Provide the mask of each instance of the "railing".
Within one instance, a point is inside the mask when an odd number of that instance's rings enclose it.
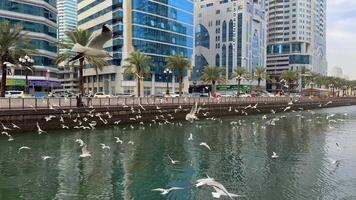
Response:
[[[290,102],[292,100],[302,102],[319,102],[319,99],[306,99],[286,97],[249,97],[245,98],[227,97],[220,98],[188,97],[165,98],[153,97],[128,97],[126,98],[119,97],[115,98],[82,98],[83,107],[93,106],[94,107],[117,107],[136,106],[143,105],[141,106],[154,105],[193,105],[196,101],[199,105],[206,104],[204,105],[223,104],[252,104],[279,103],[281,104]],[[0,98],[0,110],[19,109],[41,109],[72,108],[77,108],[77,98]],[[331,100],[335,102],[338,101],[356,101],[356,98],[352,97],[345,97],[341,98],[330,98],[323,101]]]

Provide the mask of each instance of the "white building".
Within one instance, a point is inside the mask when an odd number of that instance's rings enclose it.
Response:
[[[248,72],[253,73],[254,68],[258,66],[261,67],[266,67],[266,24],[265,1],[261,0],[203,0],[195,2],[195,24],[196,28],[195,39],[195,67],[192,74],[192,80],[197,80],[202,73],[206,65],[221,67],[226,69],[226,79],[231,83],[237,83],[230,78],[234,70],[238,65],[248,70]]]
[[[285,70],[292,69],[297,70],[303,67],[305,67],[316,73],[327,75],[326,44],[326,0],[268,0],[267,4],[268,16],[267,66],[269,74],[278,82],[280,74]],[[272,84],[267,86],[270,91],[278,90],[278,86]]]
[[[193,0],[165,1],[120,0],[119,0],[78,0],[78,27],[87,30],[91,32],[100,30],[103,24],[110,24],[113,28],[113,39],[105,44],[105,49],[113,54],[113,58],[109,61],[112,65],[104,67],[97,76],[94,68],[88,68],[84,70],[85,82],[85,91],[102,92],[110,94],[121,93],[134,93],[135,81],[123,75],[122,61],[134,50],[138,50],[151,57],[154,65],[150,68],[150,77],[145,78],[143,91],[145,95],[156,94],[161,94],[165,91],[167,76],[163,73],[165,66],[165,59],[169,56],[177,54],[181,54],[190,60],[193,53]],[[173,90],[177,88],[179,84],[171,84]],[[169,82],[172,78],[168,78]],[[175,78],[171,80],[174,82]]]
[[[75,30],[77,27],[77,0],[57,0],[58,20],[58,41],[60,42],[65,41],[69,41],[65,33]],[[59,68],[59,78],[61,82],[61,87],[59,91],[63,90],[67,90],[76,92],[78,90],[77,77],[78,76],[76,67],[68,66],[64,66],[64,64],[60,64],[58,68]],[[66,51],[63,49],[59,49],[59,53]]]

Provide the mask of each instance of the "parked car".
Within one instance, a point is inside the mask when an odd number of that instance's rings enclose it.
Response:
[[[244,98],[248,97],[251,97],[251,95],[246,93],[242,93],[241,92],[240,97],[246,97]]]
[[[109,98],[112,96],[102,93],[104,92],[98,92],[94,94],[94,98]]]
[[[25,94],[24,96],[24,91],[6,91],[5,93],[5,97],[8,98],[24,98]]]

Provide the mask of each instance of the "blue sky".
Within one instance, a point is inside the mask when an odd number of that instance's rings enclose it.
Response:
[[[329,71],[335,66],[340,67],[343,69],[345,75],[346,75],[353,79],[356,79],[356,0],[328,0],[327,3],[327,55]]]

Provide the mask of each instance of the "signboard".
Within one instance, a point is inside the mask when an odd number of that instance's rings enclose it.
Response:
[[[58,87],[62,86],[60,84],[60,82],[51,81],[43,80],[29,80],[29,85],[32,86],[48,87]]]
[[[25,80],[19,79],[7,79],[6,81],[6,85],[9,86],[25,86]]]
[[[234,92],[238,90],[238,86],[236,85],[217,85],[216,88],[218,92],[227,92],[231,91]],[[240,85],[240,92],[247,93],[245,92],[249,92],[251,87],[248,85]]]

